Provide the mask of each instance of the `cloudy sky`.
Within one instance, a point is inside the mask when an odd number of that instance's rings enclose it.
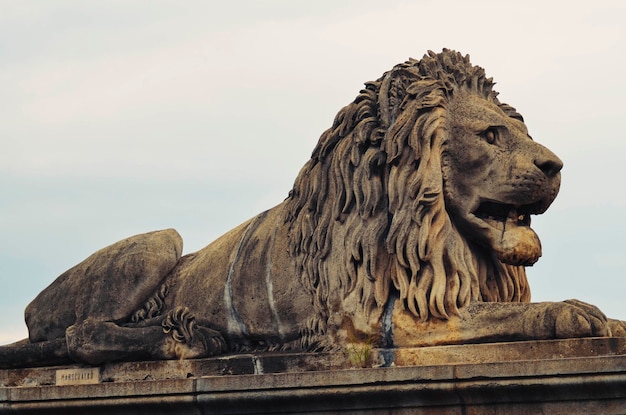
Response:
[[[363,0],[255,0],[213,1],[137,0],[85,2],[76,0],[34,1],[0,0],[0,294],[0,344],[26,337],[22,314],[27,303],[57,276],[98,249],[130,235],[174,226],[185,239],[185,253],[196,251],[227,230],[284,199],[300,167],[306,162],[320,134],[330,126],[337,111],[355,98],[363,84],[410,57],[420,58],[427,50],[455,49],[468,54],[496,80],[501,100],[514,106],[524,115],[532,136],[558,154],[565,162],[561,193],[549,212],[533,220],[544,246],[544,258],[528,271],[535,301],[582,299],[600,306],[608,315],[626,320],[626,197],[623,184],[626,144],[623,122],[626,118],[626,3],[621,0],[571,1],[447,1]]]

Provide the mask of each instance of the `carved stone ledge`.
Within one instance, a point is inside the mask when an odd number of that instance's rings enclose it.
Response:
[[[626,338],[598,338],[567,340],[435,347],[371,351],[372,363],[380,367],[352,368],[356,362],[350,354],[254,354],[194,360],[105,364],[97,369],[79,365],[0,371],[0,413],[83,414],[131,414],[265,413],[295,413],[332,412],[373,414],[392,413],[405,414],[418,412],[479,414],[500,411],[507,414],[556,413],[618,414],[626,412]]]

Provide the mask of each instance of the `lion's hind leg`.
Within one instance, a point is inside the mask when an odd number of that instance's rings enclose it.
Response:
[[[162,324],[163,332],[170,335],[166,343],[168,356],[181,359],[207,357],[223,353],[227,350],[227,345],[222,335],[217,331],[201,325],[197,324],[196,320],[187,307],[178,307],[167,314]]]
[[[68,328],[66,332],[66,338],[69,355],[73,360],[90,364],[99,364],[111,361],[133,359],[155,359],[159,360],[210,357],[227,351],[227,347],[223,337],[219,332],[197,324],[194,318],[187,308],[178,308],[158,317],[122,326],[112,322],[89,319]]]
[[[64,338],[67,328],[88,319],[103,321],[124,321],[142,305],[165,281],[168,275],[178,263],[182,250],[182,239],[174,229],[168,229],[133,236],[117,242],[96,252],[80,263],[62,274],[38,295],[26,308],[25,318],[29,331],[29,339],[33,343]]]

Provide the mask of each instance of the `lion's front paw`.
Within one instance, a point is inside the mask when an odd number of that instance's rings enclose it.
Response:
[[[554,303],[551,308],[549,314],[553,314],[554,322],[555,338],[566,338],[589,337],[599,336],[598,337],[610,336],[611,334],[607,318],[598,308],[590,304],[577,300],[568,300],[561,303]]]

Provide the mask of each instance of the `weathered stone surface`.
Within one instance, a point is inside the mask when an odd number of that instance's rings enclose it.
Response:
[[[376,81],[367,83],[355,100],[340,111],[330,129],[323,133],[312,155],[296,179],[286,201],[237,227],[199,251],[180,258],[180,240],[174,230],[130,238],[98,252],[57,279],[26,310],[31,343],[0,347],[0,368],[55,363],[69,359],[94,365],[117,360],[199,358],[234,352],[293,350],[342,350],[352,352],[361,365],[368,365],[371,347],[408,347],[485,342],[626,335],[624,323],[607,319],[597,307],[578,301],[532,303],[524,266],[532,265],[541,255],[541,243],[530,225],[530,215],[544,213],[559,192],[561,161],[554,153],[531,139],[521,116],[512,107],[500,102],[485,71],[457,52],[446,50],[395,66]]]
[[[622,414],[626,408],[626,338],[590,338],[584,339],[416,348],[372,351],[378,362],[393,356],[395,360],[386,362],[387,366],[354,369],[350,356],[325,353],[262,353],[205,359],[176,361],[114,363],[100,366],[100,384],[55,386],[55,371],[82,367],[78,365],[48,368],[0,370],[0,413],[82,414],[87,413],[108,414],[293,413],[415,414],[474,414],[497,413],[517,414],[546,413]],[[418,357],[423,365],[414,367],[406,356]],[[281,362],[280,373],[274,372],[276,357]],[[316,364],[310,364],[317,358],[322,360]]]
[[[128,303],[127,298],[135,298],[145,302],[155,291],[155,287],[162,283],[165,277],[175,266],[182,254],[182,240],[175,230],[169,229],[135,236],[121,241],[102,249],[60,276],[37,296],[28,306],[25,313],[30,339],[32,343],[64,337],[69,326],[90,319],[110,321],[123,321],[136,311],[142,303]]]

